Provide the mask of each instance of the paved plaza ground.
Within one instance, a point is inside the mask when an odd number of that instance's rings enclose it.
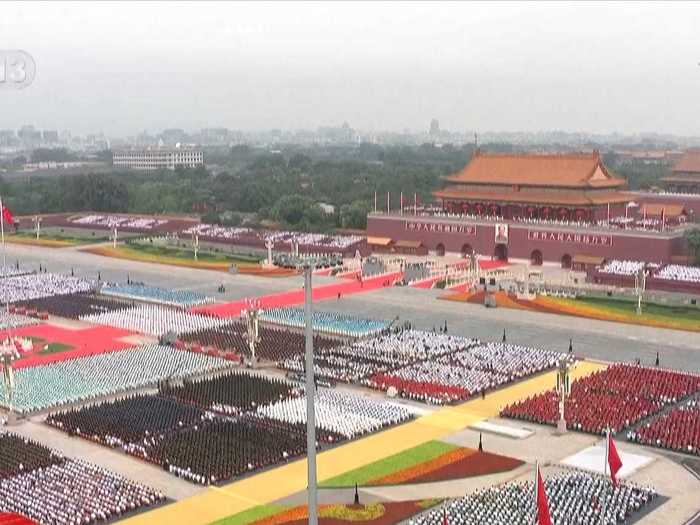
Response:
[[[362,292],[317,302],[315,308],[381,319],[396,318],[411,322],[415,328],[430,330],[447,322],[450,333],[488,340],[500,340],[504,329],[510,342],[565,351],[571,338],[576,355],[603,361],[636,361],[652,364],[658,351],[664,367],[700,372],[700,334],[505,309],[487,309],[479,305],[438,301],[439,291],[397,287]],[[524,460],[526,464],[508,473],[445,482],[361,489],[362,502],[395,501],[433,497],[457,497],[473,490],[516,479],[531,479],[536,459],[548,470],[558,469],[557,462],[602,440],[598,437],[571,432],[563,436],[554,436],[554,428],[498,419],[498,413],[505,404],[554,387],[555,375],[549,372],[489,394],[485,400],[477,399],[456,406],[437,409],[421,405],[424,414],[414,421],[320,453],[319,458],[320,481],[436,438],[473,449],[478,445],[479,433],[468,428],[473,423],[487,419],[497,424],[532,429],[533,435],[521,440],[493,434],[483,434],[484,450]],[[306,463],[303,459],[218,487],[202,487],[180,480],[158,468],[124,454],[48,428],[38,416],[12,430],[53,447],[69,456],[82,458],[156,488],[179,503],[128,519],[125,524],[205,525],[229,515],[266,503],[301,504],[305,501]],[[126,261],[83,253],[75,248],[53,249],[20,245],[7,245],[8,266],[19,260],[22,267],[36,269],[40,264],[55,272],[73,273],[78,276],[100,277],[106,281],[141,281],[153,286],[200,291],[224,302],[300,288],[302,277],[263,278]],[[630,480],[653,485],[670,500],[638,521],[644,525],[684,525],[700,510],[700,481],[679,463],[681,456],[627,443],[618,444],[622,451],[649,456],[654,460],[631,476]],[[352,490],[321,490],[321,502],[352,502]],[[591,361],[580,364],[573,374],[582,377],[601,366]],[[321,284],[334,282],[335,278],[319,277],[313,282]],[[216,292],[221,283],[227,288],[224,294]],[[266,370],[262,373],[279,375],[278,371]]]

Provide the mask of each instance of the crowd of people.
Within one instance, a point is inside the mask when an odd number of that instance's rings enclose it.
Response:
[[[357,384],[385,391],[393,387],[398,395],[414,400],[435,404],[452,403],[489,390],[510,382],[556,366],[563,359],[571,359],[571,356],[539,348],[533,348],[503,343],[482,343],[477,340],[440,333],[399,328],[384,334],[333,347],[317,352],[314,365],[316,376],[329,380]],[[280,368],[298,373],[304,371],[304,357],[300,354],[277,363]]]
[[[443,334],[404,329],[399,329],[373,337],[358,340],[342,345],[338,345],[315,352],[315,372],[318,377],[349,383],[361,383],[371,376],[391,370],[407,366],[418,361],[440,357],[445,354],[464,349],[476,344],[475,340]],[[301,373],[304,369],[304,355],[297,355],[279,362],[280,368]]]
[[[623,364],[617,364],[574,382],[564,407],[564,413],[568,428],[595,434],[603,434],[608,427],[613,433],[619,432],[656,413],[700,391],[700,376],[681,372]],[[559,418],[558,395],[551,391],[511,404],[503,409],[501,416],[534,422],[554,425]]]
[[[614,487],[608,478],[580,471],[567,471],[548,476],[544,481],[552,523],[559,525],[571,524],[584,525],[613,525],[627,523],[636,514],[654,502],[658,495],[653,487],[624,482]],[[446,523],[458,525],[530,525],[537,522],[533,482],[510,482],[504,485],[479,490],[462,498],[451,500],[429,512],[409,520],[409,525],[442,525]]]
[[[226,367],[227,361],[220,358],[157,345],[147,345],[140,347],[68,360],[40,366],[23,368],[15,371],[15,384],[13,392],[13,409],[20,413],[36,411],[75,402],[88,402],[98,397],[153,385],[164,379],[188,377],[197,374],[217,371]],[[4,380],[0,385],[0,405],[9,406],[9,397]]]
[[[213,302],[215,298],[209,297],[202,293],[190,290],[176,290],[144,285],[145,284],[114,284],[107,286],[103,286],[101,290],[101,294],[135,300],[149,302],[184,308]]]
[[[116,519],[139,509],[161,503],[165,499],[164,495],[149,488],[128,480],[105,469],[82,461],[66,458],[54,451],[20,436],[0,433],[0,513],[17,513],[43,525],[90,525]],[[8,458],[12,465],[8,468]]]
[[[411,418],[413,414],[408,408],[391,402],[332,389],[318,388],[315,397],[315,404],[316,426],[332,435],[336,434],[350,440],[363,435],[381,430],[385,427],[401,423]],[[257,413],[268,418],[292,424],[306,424],[306,395],[299,397],[290,397],[278,402],[257,408]]]
[[[125,447],[156,438],[168,432],[182,427],[195,425],[204,419],[204,412],[192,405],[180,403],[172,399],[149,395],[133,395],[119,400],[107,401],[80,408],[75,408],[50,414],[46,419],[46,423],[71,435],[76,435],[112,447]]]
[[[227,323],[227,320],[211,316],[207,316],[153,304],[140,304],[106,312],[82,316],[82,321],[111,326],[158,337],[170,333],[180,334],[221,326]]]
[[[19,474],[39,468],[43,468],[63,461],[62,457],[50,449],[30,439],[14,434],[0,432],[0,480]]]
[[[202,484],[212,484],[246,474],[265,467],[283,462],[305,454],[306,448],[305,426],[254,418],[242,418],[235,420],[218,419],[178,432],[172,433],[155,442],[147,450],[147,460],[161,465],[172,474],[192,482]],[[317,436],[318,443],[339,441],[340,437],[321,431]]]
[[[385,331],[389,325],[388,321],[363,318],[352,315],[328,311],[312,311],[312,324],[314,331],[344,337],[364,337]],[[305,325],[305,311],[301,308],[287,307],[289,308],[275,308],[262,310],[260,316],[261,320],[276,324],[302,329]]]
[[[634,431],[628,431],[627,436],[630,441],[676,451],[700,456],[700,403],[699,399],[693,399],[678,407],[673,408],[668,412],[658,416]]]
[[[263,247],[267,241],[272,241],[276,248],[284,246],[287,251],[291,251],[292,245],[296,243],[303,251],[319,251],[326,252],[341,251],[346,252],[359,245],[364,241],[364,237],[353,235],[340,235],[316,233],[308,233],[289,231],[256,230],[245,227],[230,227],[208,224],[197,224],[182,231],[182,235],[197,235],[201,238],[214,241],[221,241],[251,246]]]
[[[174,386],[160,385],[160,395],[174,398],[184,403],[192,404],[207,410],[211,410],[229,415],[234,415],[249,411],[296,395],[298,388],[288,381],[276,378],[271,378],[245,371],[232,371],[218,376],[184,381],[183,384]]]
[[[124,308],[126,307],[125,303],[121,301],[109,298],[100,297],[92,293],[74,293],[66,295],[58,295],[29,300],[20,302],[10,307],[10,311],[16,310],[17,311],[30,311],[45,312],[51,315],[58,316],[65,318],[78,319],[85,316],[96,315]]]
[[[275,253],[273,256],[273,264],[279,267],[293,269],[302,269],[308,265],[314,269],[331,268],[339,267],[343,265],[343,258],[342,254],[305,254],[295,255],[291,253]]]
[[[472,370],[442,362],[428,360],[413,364],[388,373],[373,375],[367,382],[368,386],[385,391],[392,387],[396,389],[399,395],[414,400],[436,405],[449,404],[460,400],[464,400],[477,393],[487,391],[508,381],[507,376],[479,370]]]
[[[466,349],[444,354],[436,359],[425,360],[385,373],[379,373],[368,378],[364,383],[368,386],[382,390],[387,390],[392,387],[401,395],[408,398],[433,404],[444,404],[466,399],[477,393],[483,393],[508,383],[557,366],[562,359],[571,359],[571,356],[543,349],[497,342],[479,343],[471,340]]]
[[[13,303],[54,296],[94,291],[97,286],[96,282],[75,277],[51,273],[34,273],[0,279],[0,304]]]
[[[642,261],[630,260],[621,260],[613,259],[604,263],[598,270],[600,273],[607,274],[627,276],[633,276],[639,273],[639,271],[646,267],[646,263]]]
[[[39,323],[38,319],[24,315],[13,313],[13,310],[11,306],[10,311],[4,308],[0,308],[0,330],[15,329],[21,327],[34,325]]]
[[[673,264],[669,264],[661,268],[655,275],[656,278],[677,281],[692,283],[700,283],[700,267],[694,266],[686,266]]]
[[[115,228],[148,231],[155,230],[169,222],[163,219],[156,219],[148,217],[136,217],[112,215],[86,215],[77,218],[71,219],[70,223],[82,226],[89,226],[99,228],[107,228],[111,229]]]
[[[229,352],[250,357],[250,349],[247,337],[247,331],[245,323],[241,321],[228,322],[227,324],[186,333],[180,335],[180,340],[188,346],[211,347],[224,352]],[[275,362],[283,361],[304,353],[305,345],[304,333],[282,328],[260,325],[258,332],[259,339],[255,346],[257,359]],[[313,335],[314,350],[316,354],[322,353],[327,349],[336,346],[340,343],[333,339],[319,335]]]

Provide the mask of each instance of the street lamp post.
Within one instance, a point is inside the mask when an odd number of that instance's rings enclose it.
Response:
[[[42,220],[42,218],[38,216],[35,216],[33,221],[35,224],[36,239],[39,240],[40,236],[40,227]]]
[[[567,432],[567,428],[564,409],[566,400],[570,393],[570,377],[569,362],[564,358],[560,360],[557,372],[557,391],[559,398],[559,419],[557,425],[557,434],[564,434]]]
[[[305,316],[305,352],[307,415],[307,444],[308,510],[308,525],[318,525],[317,504],[317,482],[316,449],[315,408],[315,393],[313,343],[312,308],[312,266],[307,264],[304,268]]]
[[[257,365],[256,346],[260,340],[259,331],[259,318],[260,304],[258,300],[250,300],[246,309],[243,313],[246,320],[246,335],[251,355],[251,365],[254,369]]]

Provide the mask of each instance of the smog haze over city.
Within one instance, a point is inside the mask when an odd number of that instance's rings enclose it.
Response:
[[[119,137],[168,128],[196,129],[219,126],[241,130],[310,129],[347,123],[367,132],[426,130],[431,118],[437,118],[444,129],[458,131],[529,132],[559,130],[590,133],[663,133],[685,136],[700,136],[700,31],[700,6],[696,3],[507,3],[338,2],[46,3],[3,2],[0,8],[0,35],[3,49],[23,49],[34,58],[37,73],[32,85],[22,90],[0,92],[1,127],[18,128],[27,123],[46,128]]]

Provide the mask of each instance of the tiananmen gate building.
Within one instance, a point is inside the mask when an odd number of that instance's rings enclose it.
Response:
[[[568,268],[577,260],[630,259],[660,263],[685,262],[686,248],[683,236],[688,215],[682,205],[637,203],[638,195],[627,191],[627,183],[606,168],[598,152],[554,155],[481,153],[477,150],[470,162],[460,171],[444,178],[444,187],[434,193],[435,203],[429,207],[404,206],[402,210],[369,213],[367,226],[368,242],[375,251],[442,255],[449,253],[465,256],[474,252],[501,260],[511,259],[528,260],[535,265],[550,261]]]

